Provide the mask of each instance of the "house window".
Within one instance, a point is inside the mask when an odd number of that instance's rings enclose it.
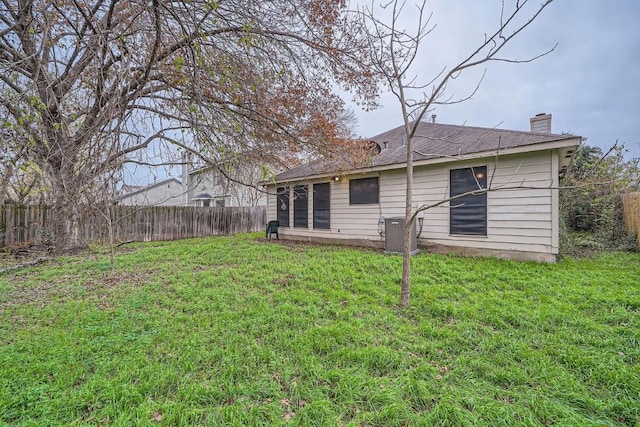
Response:
[[[313,184],[313,229],[330,229],[330,187],[329,183]]]
[[[208,193],[200,193],[191,199],[195,202],[195,206],[202,207],[207,207],[211,206],[211,201],[213,197]]]
[[[464,235],[487,235],[487,193],[484,192],[480,194],[463,196],[450,202],[450,233]],[[476,167],[450,170],[450,196],[452,197],[487,187],[487,166]]]
[[[225,199],[217,199],[215,202],[215,206],[218,207],[225,207]]]
[[[277,219],[281,227],[289,227],[289,187],[278,187],[277,190],[276,203],[277,201]]]
[[[353,179],[349,181],[349,197],[351,205],[358,204],[375,204],[379,203],[379,186],[378,177],[371,177],[373,178]]]
[[[308,228],[308,202],[307,185],[296,185],[294,188],[294,227],[304,228]]]

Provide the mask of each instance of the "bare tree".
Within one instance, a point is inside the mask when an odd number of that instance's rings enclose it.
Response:
[[[20,203],[30,192],[30,187],[36,186],[38,179],[38,174],[29,173],[30,151],[31,146],[29,142],[28,134],[19,126],[6,125],[10,118],[6,112],[0,107],[0,123],[5,123],[5,126],[0,127],[0,202],[7,201],[12,201]]]
[[[280,2],[242,1],[149,1],[87,0],[83,1],[7,0],[0,2],[0,117],[6,117],[0,125],[17,129],[28,135],[31,159],[37,163],[52,185],[55,207],[66,220],[56,228],[59,246],[76,244],[74,231],[83,206],[101,189],[103,178],[153,144],[180,145],[214,162],[233,153],[259,155],[264,162],[283,161],[282,156],[273,156],[274,146],[292,153],[299,151],[330,151],[341,132],[336,120],[343,103],[333,92],[334,83],[352,91],[359,101],[372,105],[378,88],[365,52],[367,41],[360,22],[347,13],[345,0],[289,0]]]
[[[418,129],[418,125],[435,106],[458,103],[470,99],[479,88],[482,78],[477,83],[474,90],[466,96],[456,98],[448,93],[447,88],[451,81],[470,69],[484,66],[491,62],[526,63],[541,57],[553,51],[555,47],[534,57],[519,60],[500,56],[504,47],[513,42],[520,33],[532,24],[554,0],[545,0],[531,10],[527,0],[514,2],[508,7],[503,1],[498,28],[486,34],[471,51],[456,64],[445,68],[430,79],[411,75],[414,64],[424,39],[431,33],[435,26],[431,24],[432,15],[427,15],[425,9],[426,1],[416,6],[417,22],[415,32],[411,34],[399,27],[399,22],[407,3],[401,0],[393,0],[383,6],[391,12],[390,22],[386,23],[376,17],[373,7],[364,7],[361,11],[364,20],[369,23],[370,37],[369,51],[373,53],[377,73],[383,76],[389,89],[398,100],[401,110],[405,135],[407,159],[405,211],[405,224],[401,294],[400,302],[403,307],[408,306],[410,299],[410,266],[411,236],[416,216],[419,212],[451,201],[467,195],[489,191],[479,185],[477,191],[444,199],[435,205],[423,206],[417,209],[413,207],[413,140]]]

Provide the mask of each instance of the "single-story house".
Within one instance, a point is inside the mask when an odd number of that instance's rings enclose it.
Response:
[[[184,204],[184,195],[183,185],[180,180],[173,178],[169,178],[146,186],[123,185],[118,192],[114,200],[115,204],[129,206],[180,206]]]
[[[558,253],[559,227],[559,179],[569,165],[582,139],[576,135],[551,133],[551,115],[543,114],[530,119],[531,132],[421,122],[413,140],[414,158],[413,207],[429,205],[481,187],[491,191],[454,200],[421,212],[417,217],[417,245],[430,250],[453,251],[467,254],[497,256],[505,258],[554,262]],[[376,143],[379,152],[367,166],[337,173],[329,164],[308,163],[281,173],[268,183],[267,213],[269,220],[278,220],[280,224],[280,238],[309,241],[334,242],[381,247],[385,247],[385,220],[404,216],[406,177],[406,147],[403,126],[370,138]]]

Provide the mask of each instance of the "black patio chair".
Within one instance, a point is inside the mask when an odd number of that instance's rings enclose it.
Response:
[[[269,221],[266,227],[266,233],[265,238],[270,240],[272,235],[275,234],[277,239],[279,240],[279,230],[278,232],[279,226],[279,221]]]

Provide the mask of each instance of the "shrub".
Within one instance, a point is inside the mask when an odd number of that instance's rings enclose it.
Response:
[[[609,250],[638,250],[633,236],[629,236],[624,223],[623,215],[622,194],[638,190],[640,180],[639,159],[625,160],[624,155],[626,151],[623,145],[616,144],[605,155],[600,148],[583,145],[577,150],[572,167],[561,181],[561,185],[566,188],[561,191],[560,205],[561,225],[560,229],[561,253],[572,255],[582,255],[586,252]]]

